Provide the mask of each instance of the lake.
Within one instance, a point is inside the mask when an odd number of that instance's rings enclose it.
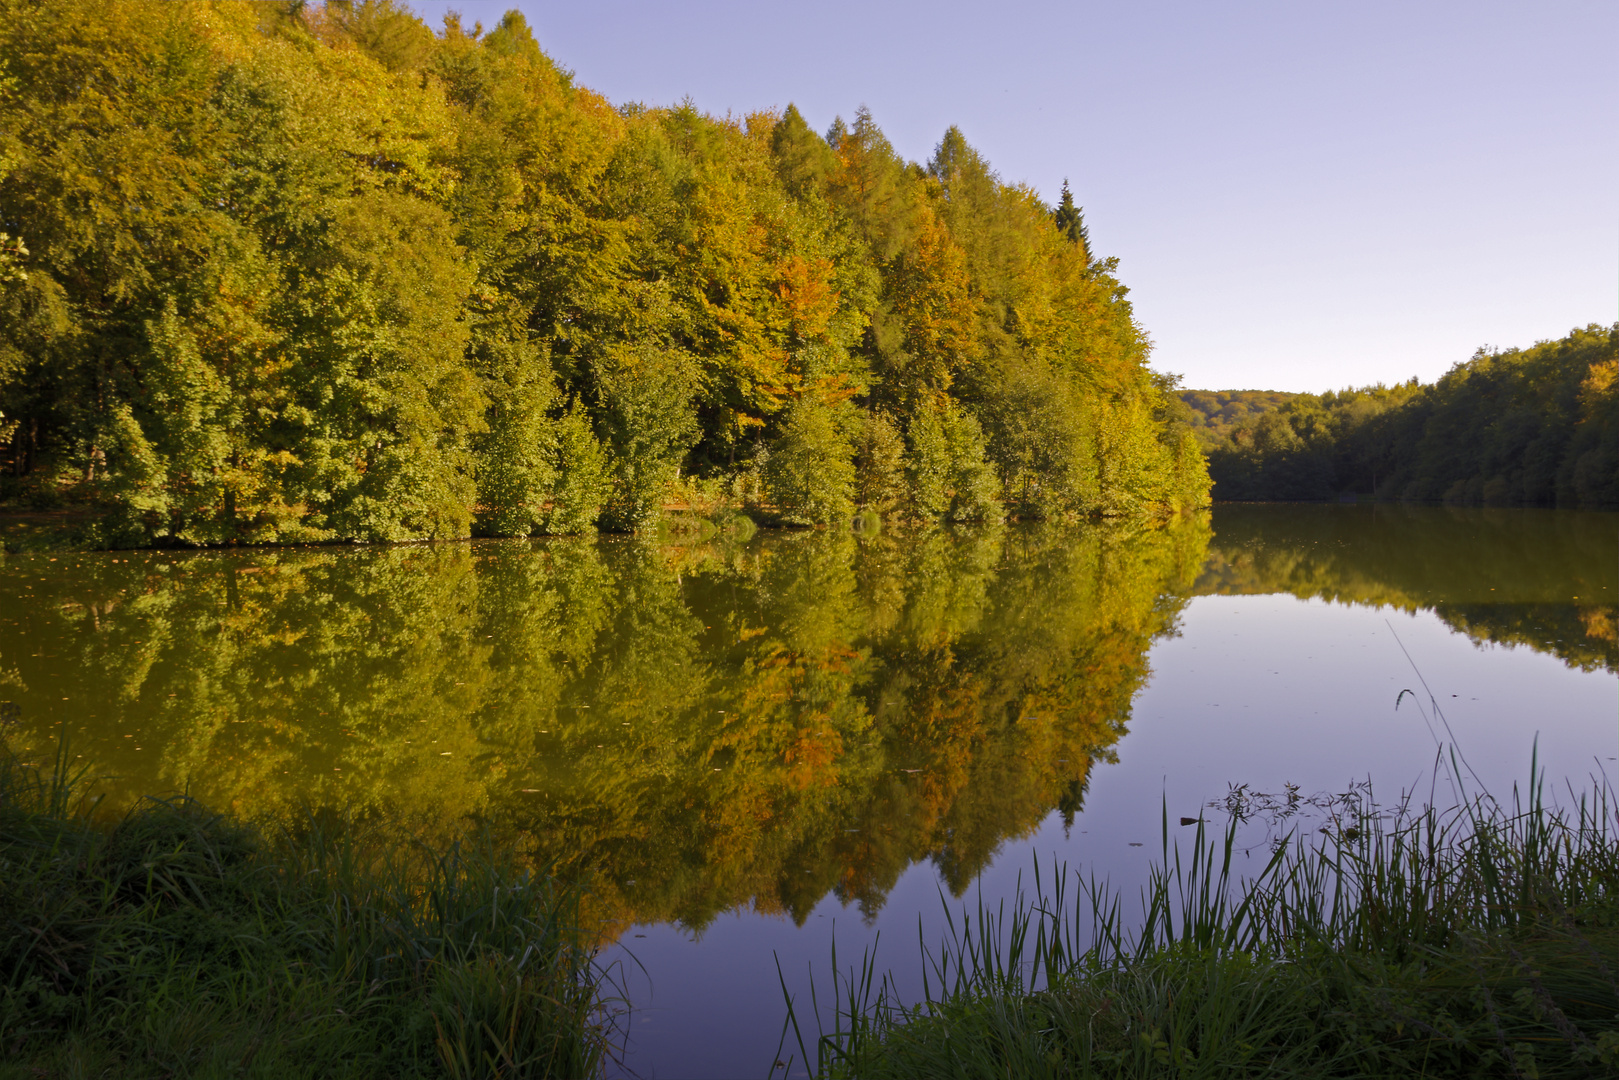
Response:
[[[1612,772],[1619,752],[1619,514],[1362,505],[1231,506],[1162,528],[1040,525],[860,533],[780,532],[678,543],[619,537],[378,547],[7,555],[0,563],[0,699],[9,701],[6,742],[25,757],[47,759],[62,738],[114,807],[141,795],[185,790],[213,805],[264,819],[320,807],[395,818],[430,836],[485,822],[531,861],[590,882],[589,914],[627,1003],[624,1073],[645,1076],[770,1075],[783,1026],[782,982],[805,1005],[811,969],[824,998],[834,936],[843,964],[879,939],[877,958],[910,993],[920,989],[919,945],[941,933],[945,904],[1001,903],[1040,863],[1109,878],[1131,896],[1169,827],[1223,805],[1233,792],[1331,794],[1368,779],[1381,798],[1446,799],[1457,781],[1435,752],[1454,746],[1463,783],[1505,795],[1528,779],[1532,749],[1561,799]],[[1244,832],[1263,855],[1269,825]]]

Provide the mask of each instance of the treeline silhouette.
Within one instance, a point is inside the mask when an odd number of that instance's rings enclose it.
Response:
[[[1592,325],[1528,349],[1482,350],[1431,385],[1409,383],[1294,396],[1269,410],[1241,421],[1208,451],[1215,498],[1223,500],[1318,500],[1349,494],[1466,505],[1619,508],[1619,326]],[[1193,409],[1207,392],[1183,391],[1181,395]]]
[[[343,3],[0,2],[0,233],[0,498],[21,505],[87,504],[105,512],[108,536],[125,542],[368,541],[648,528],[667,506],[761,507],[791,523],[845,521],[861,509],[922,519],[1160,514],[1207,501],[1206,466],[1115,275],[1116,261],[1094,256],[1082,214],[1066,187],[1054,208],[1026,186],[1006,184],[953,127],[924,166],[903,160],[864,109],[817,135],[796,109],[717,119],[694,108],[607,103],[546,56],[516,11],[488,31],[449,15],[438,33],[392,0]]]

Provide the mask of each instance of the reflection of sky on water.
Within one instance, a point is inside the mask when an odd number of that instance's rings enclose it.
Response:
[[[1524,777],[1535,732],[1551,775],[1586,777],[1592,756],[1614,755],[1619,637],[1619,515],[1387,506],[1220,506],[1213,517],[1163,528],[1042,526],[877,533],[792,532],[665,546],[617,538],[382,547],[27,555],[0,559],[0,698],[17,696],[22,715],[0,733],[15,750],[44,753],[65,727],[75,755],[117,799],[187,787],[206,801],[269,817],[324,805],[400,816],[408,828],[457,829],[469,818],[507,830],[524,857],[592,880],[587,918],[640,923],[624,940],[647,968],[624,967],[634,1037],[628,1067],[644,1075],[763,1075],[776,1048],[783,1011],[773,951],[803,1001],[812,965],[825,989],[834,922],[848,962],[882,931],[881,961],[913,998],[920,987],[915,935],[938,936],[940,875],[998,904],[1037,855],[1107,877],[1132,896],[1158,847],[1162,812],[1178,822],[1240,782],[1255,791],[1333,792],[1369,775],[1386,802],[1420,782],[1435,749],[1416,702],[1392,708],[1400,689],[1420,686],[1389,625],[1421,666],[1471,762],[1497,792]],[[1248,825],[1243,842],[1263,850],[1265,826]],[[1068,834],[1053,807],[1080,808]],[[804,925],[752,913],[793,911]],[[696,942],[672,923],[705,928]]]
[[[991,905],[1013,894],[1020,871],[1027,878],[1037,857],[1108,878],[1133,897],[1160,845],[1162,814],[1194,816],[1235,782],[1274,792],[1290,781],[1308,795],[1370,777],[1383,803],[1412,788],[1427,799],[1436,743],[1411,697],[1393,707],[1400,689],[1423,690],[1400,644],[1420,669],[1469,763],[1494,793],[1505,797],[1528,777],[1531,748],[1537,737],[1549,795],[1569,800],[1565,778],[1578,790],[1600,766],[1619,779],[1619,674],[1572,670],[1556,657],[1519,646],[1478,646],[1427,610],[1415,614],[1278,595],[1195,597],[1181,616],[1181,634],[1152,648],[1152,683],[1136,697],[1129,733],[1117,744],[1118,762],[1094,770],[1084,808],[1067,836],[1055,812],[1028,840],[1006,843],[979,885]],[[695,942],[676,927],[637,927],[625,939],[651,977],[625,961],[626,988],[636,1003],[627,1068],[648,1077],[764,1075],[777,1046],[784,1009],[773,953],[802,1004],[807,1001],[810,968],[825,999],[835,923],[840,962],[847,968],[880,933],[879,965],[892,969],[903,992],[919,993],[918,919],[925,939],[936,940],[943,926],[937,875],[924,863],[904,874],[870,925],[828,896],[800,929],[785,920],[741,913],[722,916]]]

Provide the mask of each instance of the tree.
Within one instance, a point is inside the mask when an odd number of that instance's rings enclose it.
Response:
[[[819,193],[839,164],[831,146],[810,129],[795,105],[790,104],[771,131],[771,148],[777,172],[787,190],[800,198]]]
[[[884,411],[871,411],[861,414],[856,437],[856,474],[855,501],[860,507],[882,514],[888,513],[898,506],[905,497],[905,444],[901,434]]]
[[[1147,364],[1148,346],[1110,261],[1092,259],[1069,192],[1054,211],[1030,188],[1005,183],[954,127],[924,167],[902,159],[864,107],[817,138],[796,108],[738,118],[706,115],[694,105],[614,107],[546,56],[519,12],[485,30],[449,16],[436,34],[396,0],[239,4],[0,0],[0,461],[0,502],[71,502],[95,509],[120,542],[376,541],[654,526],[673,482],[693,476],[734,492],[770,446],[780,498],[810,520],[839,518],[845,500],[888,506],[903,473],[929,516],[997,516],[998,489],[1023,513],[1163,514],[1195,501],[1198,470]],[[1534,448],[1531,487],[1592,492],[1607,459],[1595,434],[1577,476],[1549,434]],[[1590,431],[1606,430],[1602,391],[1591,392]]]
[[[828,405],[806,395],[790,406],[781,436],[772,446],[767,465],[767,488],[784,521],[795,524],[845,524],[853,516],[856,472],[849,438],[845,429],[849,419]]]
[[[1083,208],[1076,206],[1066,177],[1062,184],[1059,204],[1053,214],[1053,219],[1058,231],[1079,247],[1082,257],[1088,265],[1090,261],[1090,243],[1088,231],[1083,219]]]

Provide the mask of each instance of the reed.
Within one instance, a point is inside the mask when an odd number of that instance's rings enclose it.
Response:
[[[1036,865],[1030,887],[1007,905],[951,908],[942,945],[921,944],[925,973],[923,1001],[906,1003],[869,953],[845,971],[832,963],[837,1006],[828,1031],[816,1013],[812,1041],[789,996],[785,1037],[822,1077],[1594,1077],[1619,1075],[1619,861],[1614,800],[1605,782],[1552,807],[1532,762],[1530,787],[1502,803],[1485,793],[1467,794],[1449,811],[1404,802],[1386,811],[1363,789],[1342,805],[1325,831],[1281,835],[1259,873],[1246,879],[1237,872],[1238,820],[1211,834],[1200,821],[1188,853],[1172,842],[1165,814],[1162,854],[1141,897],[1140,917],[1126,921],[1120,899],[1104,883]]]
[[[86,793],[86,777],[69,773],[65,750],[47,772],[0,755],[0,1078],[62,1076],[177,1077],[583,1077],[598,1074],[612,1034],[598,993],[603,979],[577,928],[578,893],[519,867],[484,835],[433,848],[382,827],[310,813],[293,827],[256,829],[184,798],[150,800],[110,820]]]

